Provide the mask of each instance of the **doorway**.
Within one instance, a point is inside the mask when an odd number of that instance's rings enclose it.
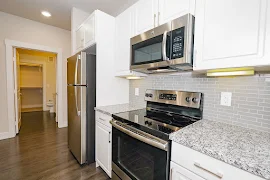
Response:
[[[20,114],[18,113],[20,110],[18,106],[21,100],[18,93],[20,93],[19,89],[17,86],[17,79],[16,81],[17,73],[18,65],[16,56],[17,54],[17,49],[21,49],[32,50],[45,53],[52,53],[56,55],[56,62],[51,64],[55,64],[57,69],[56,74],[56,92],[54,96],[55,101],[54,101],[57,107],[55,107],[56,113],[56,119],[58,128],[67,127],[67,112],[66,77],[66,61],[63,60],[62,49],[45,46],[27,43],[16,41],[5,39],[6,51],[6,66],[7,72],[6,70],[7,88],[7,104],[8,112],[9,130],[7,138],[15,137],[18,132],[19,128],[19,122]],[[48,101],[44,100],[43,104]],[[60,101],[62,103],[56,103]]]
[[[56,117],[56,93],[57,95],[56,88],[57,71],[56,64],[57,54],[49,52],[44,52],[35,50],[31,50],[19,48],[16,48],[16,66],[16,71],[17,79],[15,82],[15,87],[17,87],[17,105],[16,112],[18,119],[18,126],[16,126],[16,133],[19,133],[19,131],[23,122],[21,113],[27,113],[36,112],[49,111],[51,116]]]

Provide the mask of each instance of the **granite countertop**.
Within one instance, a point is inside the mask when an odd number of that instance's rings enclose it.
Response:
[[[225,162],[236,167],[249,172],[260,177],[270,180],[270,133],[253,130],[236,126],[214,121],[206,120],[201,120],[178,131],[170,135],[171,140],[180,144],[217,159]]]
[[[118,104],[116,105],[105,106],[99,107],[95,107],[95,110],[108,115],[111,116],[112,114],[124,112],[136,110],[141,109],[146,107],[136,106],[135,106],[131,104]]]

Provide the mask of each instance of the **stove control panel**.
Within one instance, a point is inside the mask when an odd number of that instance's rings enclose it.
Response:
[[[171,100],[176,101],[177,97],[177,94],[166,94],[164,93],[159,95],[159,99],[167,100]]]
[[[189,92],[185,91],[165,90],[146,90],[145,96],[145,100],[151,102],[155,102],[169,104],[175,105],[188,107],[195,108],[201,108],[202,106],[203,94],[199,92]]]

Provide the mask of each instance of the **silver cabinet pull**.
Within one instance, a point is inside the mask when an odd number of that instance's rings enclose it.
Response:
[[[111,143],[110,139],[111,135],[111,132],[109,132],[109,143]]]
[[[172,178],[173,174],[173,169],[171,168],[170,172],[170,176],[169,179],[172,180],[173,176]]]
[[[216,173],[210,170],[205,167],[203,167],[200,163],[195,161],[194,163],[194,167],[195,166],[201,169],[210,173],[211,174],[212,174],[217,177],[221,179],[223,178],[223,174],[220,172],[216,172]]]

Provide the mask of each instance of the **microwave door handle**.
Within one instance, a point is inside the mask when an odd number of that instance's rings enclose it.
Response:
[[[167,43],[167,33],[169,32],[165,31],[163,35],[162,48],[162,53],[163,59],[164,61],[168,61],[169,59],[167,56],[167,50],[166,52],[167,46],[165,45],[167,45],[166,41]]]

